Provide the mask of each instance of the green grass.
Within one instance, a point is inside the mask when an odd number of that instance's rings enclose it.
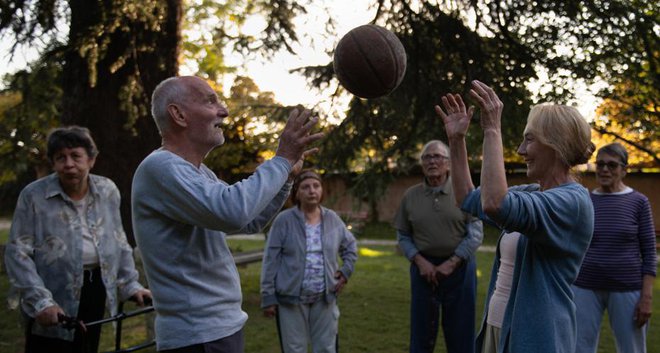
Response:
[[[0,229],[0,244],[5,244],[8,242],[9,234],[9,230],[2,229],[1,231]]]
[[[394,253],[392,246],[385,248],[373,249],[383,252],[377,256],[359,260],[354,275],[339,300],[341,313],[340,326],[340,345],[345,352],[385,352],[388,346],[398,352],[403,351],[405,347],[405,341],[400,340],[402,332],[399,319],[407,320],[407,305],[409,294],[406,287],[407,282],[391,282],[395,278],[402,278],[406,273],[405,260]],[[274,320],[263,317],[259,305],[260,301],[259,288],[259,266],[252,265],[240,271],[243,285],[244,307],[250,317],[245,329],[246,345],[246,352],[278,352],[278,341]]]
[[[262,250],[264,248],[265,238],[261,240],[232,239],[230,235],[228,238],[228,244],[232,253],[247,252],[258,250]]]
[[[409,302],[410,298],[408,275],[409,263],[404,257],[398,254],[392,246],[376,246],[367,248],[363,247],[353,276],[339,300],[341,314],[340,323],[340,347],[343,352],[406,352],[408,345]],[[250,318],[245,328],[246,352],[278,352],[278,343],[275,322],[264,317],[259,308],[260,299],[258,286],[260,266],[251,265],[241,270],[241,277],[243,285],[244,307]],[[483,261],[492,262],[492,254],[483,254]],[[481,312],[482,304],[476,309]],[[436,352],[443,352],[439,348]],[[480,288],[480,292],[486,289]]]
[[[358,239],[379,239],[396,240],[396,232],[389,223],[385,222],[373,222],[365,224],[361,227],[359,233],[355,234]]]
[[[397,253],[393,246],[362,246],[354,275],[339,300],[341,313],[340,324],[340,346],[342,352],[367,352],[398,353],[407,351],[409,320],[409,295],[408,261]],[[244,309],[250,316],[245,328],[246,353],[279,353],[279,344],[274,321],[263,316],[259,307],[260,300],[259,285],[260,263],[239,267],[243,287]],[[0,311],[0,353],[17,353],[23,351],[23,332],[18,322],[18,314],[14,311],[8,311],[3,304]],[[481,319],[486,288],[488,283],[494,254],[490,252],[479,252],[477,256],[478,278],[477,323]],[[130,318],[124,324],[124,346],[140,343],[145,339],[146,333],[144,317]],[[615,353],[614,343],[610,329],[605,318],[598,353]],[[230,247],[244,251],[263,247],[263,240],[245,240],[229,238]],[[660,346],[660,329],[652,324],[648,334],[649,353]],[[105,325],[101,347],[102,351],[113,349],[114,342],[111,326]],[[654,290],[653,317],[660,317],[660,281],[656,281]],[[0,278],[0,301],[5,302],[8,284],[4,273]],[[497,238],[497,232],[487,227],[484,244],[494,245]],[[393,240],[393,232],[380,224],[366,229],[383,229],[391,235],[384,238]],[[440,338],[435,353],[446,352]],[[365,231],[366,237],[376,238],[379,231]],[[155,352],[153,348],[139,352]],[[132,303],[126,310],[134,310]]]

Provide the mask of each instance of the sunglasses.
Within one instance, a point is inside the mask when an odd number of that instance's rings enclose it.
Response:
[[[597,161],[596,164],[597,169],[603,169],[607,166],[609,170],[612,170],[617,168],[620,166],[625,166],[625,164],[618,162],[613,161],[607,162],[601,161]]]

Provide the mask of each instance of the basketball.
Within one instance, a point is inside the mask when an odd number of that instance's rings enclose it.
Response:
[[[403,45],[394,33],[380,26],[369,24],[354,28],[341,38],[335,49],[333,61],[334,71],[341,85],[354,95],[363,98],[375,98],[389,94],[400,84],[404,76],[406,68],[406,54]]]

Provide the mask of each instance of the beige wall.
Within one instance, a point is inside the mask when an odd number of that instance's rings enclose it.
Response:
[[[337,176],[324,177],[325,205],[341,213],[356,213],[361,211],[366,212],[368,207],[364,199],[362,203],[352,197],[344,180]],[[629,173],[624,180],[627,185],[647,196],[650,200],[656,229],[660,229],[660,173]],[[421,175],[417,176],[402,176],[390,184],[378,204],[378,217],[381,222],[392,222],[402,196],[407,188],[421,181]],[[596,185],[594,173],[580,174],[580,182],[588,188],[593,189]],[[509,174],[507,178],[510,185],[515,185],[529,182],[525,174]]]

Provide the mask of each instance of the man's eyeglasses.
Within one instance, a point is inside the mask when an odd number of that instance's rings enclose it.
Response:
[[[623,163],[614,161],[607,162],[601,161],[597,161],[596,164],[597,169],[604,169],[606,165],[610,171],[611,170],[618,168],[620,166],[626,166]]]
[[[425,154],[423,155],[422,155],[421,159],[426,162],[434,161],[444,161],[449,159],[449,157],[439,154]]]

